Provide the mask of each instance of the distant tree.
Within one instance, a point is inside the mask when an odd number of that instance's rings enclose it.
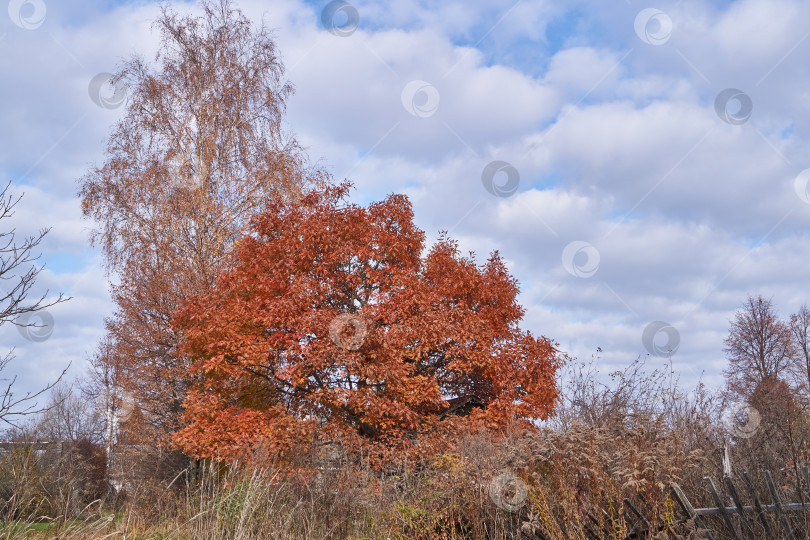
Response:
[[[19,243],[16,237],[16,231],[13,227],[10,231],[0,232],[0,326],[10,323],[20,327],[39,327],[37,323],[32,321],[31,315],[69,299],[60,293],[57,298],[48,299],[49,292],[45,291],[39,298],[31,300],[29,296],[43,267],[35,264],[40,255],[34,255],[33,251],[45,237],[50,229],[41,229],[37,235],[26,237]],[[16,377],[1,380],[9,381],[0,391],[0,422],[10,425],[22,417],[41,412],[46,409],[39,405],[38,398],[53,388],[67,371],[66,367],[57,380],[34,392],[29,392],[21,396],[15,396],[13,389]],[[0,221],[10,219],[14,214],[14,209],[21,199],[22,195],[16,197],[9,193],[10,181],[0,192]],[[14,358],[14,351],[10,350],[5,356],[0,357],[0,372],[6,369],[8,365]]]
[[[802,304],[796,313],[791,315],[789,323],[789,327],[794,345],[795,367],[796,377],[806,397],[810,397],[810,311],[806,304]]]
[[[153,427],[153,441],[181,426],[182,404],[191,381],[186,360],[176,353],[180,337],[171,327],[171,315],[185,296],[206,291],[227,262],[233,242],[247,230],[249,216],[272,200],[294,201],[308,185],[324,179],[307,167],[299,144],[282,130],[282,118],[292,87],[282,79],[284,71],[269,29],[255,26],[228,0],[202,0],[202,16],[180,16],[165,7],[155,24],[162,37],[155,67],[136,57],[126,63],[115,78],[129,88],[126,112],[109,138],[104,165],[90,170],[81,180],[80,194],[84,215],[99,222],[92,241],[102,249],[109,271],[117,277],[111,293],[117,309],[106,325],[116,352],[103,358],[119,363],[114,367]]]
[[[732,321],[725,349],[729,362],[725,374],[727,378],[727,397],[735,401],[744,401],[747,406],[742,407],[738,404],[729,404],[728,411],[744,411],[743,418],[735,418],[745,427],[740,434],[732,432],[734,460],[739,468],[761,467],[767,469],[782,469],[797,478],[805,459],[810,432],[805,404],[800,400],[801,392],[808,385],[807,329],[810,324],[810,314],[804,306],[787,321],[780,318],[771,300],[758,296],[750,296]]]
[[[411,204],[404,195],[394,195],[365,209],[345,202],[348,183],[305,196],[296,207],[274,203],[254,219],[252,230],[237,246],[233,267],[222,274],[211,293],[191,297],[178,316],[178,329],[186,335],[182,350],[190,358],[196,382],[185,403],[188,423],[174,438],[182,449],[195,456],[229,458],[260,442],[282,455],[295,445],[312,439],[332,441],[382,462],[430,452],[452,439],[461,425],[498,431],[508,425],[531,426],[533,421],[548,418],[559,395],[555,376],[562,359],[553,342],[517,328],[525,310],[515,301],[519,287],[496,252],[480,267],[472,257],[461,257],[455,242],[443,236],[423,257],[424,233],[414,226]]]
[[[746,407],[730,409],[738,414],[728,419],[737,424],[736,433],[732,432],[733,461],[737,470],[765,469],[775,471],[781,470],[795,478],[801,478],[801,468],[805,463],[807,451],[807,442],[810,435],[807,419],[793,389],[783,380],[770,376],[762,381],[748,398]],[[801,491],[797,491],[796,495],[802,497]]]
[[[62,442],[72,442],[82,440],[98,445],[103,439],[103,420],[98,409],[93,402],[86,400],[78,390],[76,385],[67,383],[63,380],[51,389],[48,398],[46,409],[38,418],[35,429],[36,438],[40,440]]]
[[[31,417],[7,433],[8,439],[19,444],[13,452],[31,452],[36,460],[20,480],[22,485],[14,486],[16,490],[34,489],[42,505],[37,511],[57,515],[73,515],[107,493],[107,484],[105,480],[106,466],[103,447],[99,444],[102,438],[102,418],[99,410],[92,401],[88,401],[78,389],[77,384],[70,384],[62,380],[50,390],[44,411],[36,417]],[[18,471],[5,469],[0,472],[18,475]],[[0,469],[9,465],[2,462]]]
[[[789,325],[780,319],[771,301],[760,296],[749,296],[741,309],[737,311],[731,324],[724,348],[729,364],[725,371],[728,389],[735,395],[747,399],[767,380],[784,380],[789,374],[795,354],[794,346]]]
[[[100,422],[105,451],[107,470],[110,470],[113,454],[113,450],[118,434],[118,430],[121,420],[126,418],[134,406],[130,396],[124,391],[122,371],[116,357],[116,344],[108,335],[99,342],[95,350],[88,360],[89,368],[81,388],[83,396],[95,404],[95,410]]]

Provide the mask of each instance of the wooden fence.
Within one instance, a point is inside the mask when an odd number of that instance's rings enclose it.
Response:
[[[751,505],[744,505],[737,488],[730,477],[724,475],[723,482],[726,491],[733,504],[727,507],[713,479],[707,477],[706,482],[716,506],[708,508],[694,509],[679,486],[673,482],[671,487],[674,495],[680,506],[689,517],[701,528],[708,529],[701,517],[711,515],[721,516],[724,527],[724,536],[736,540],[762,538],[773,540],[780,538],[792,540],[795,538],[791,523],[790,512],[805,512],[810,510],[810,503],[801,502],[783,503],[768,469],[764,473],[765,480],[771,500],[771,504],[766,504],[761,501],[750,477],[745,471],[742,475],[746,489],[751,501]],[[806,466],[802,468],[806,485],[810,486],[810,470]],[[762,528],[755,536],[754,529],[754,522],[759,522]],[[768,520],[768,513],[774,513],[775,520]],[[709,530],[705,536],[710,539],[715,538]],[[797,479],[798,487],[801,493],[801,481]]]
[[[729,476],[724,476],[721,488],[709,477],[705,478],[708,490],[714,502],[714,507],[695,508],[678,484],[672,483],[670,487],[673,498],[683,513],[677,521],[681,523],[691,520],[697,528],[703,530],[701,537],[711,540],[725,539],[744,540],[765,539],[769,540],[784,539],[792,540],[796,538],[794,531],[796,512],[802,512],[802,518],[810,516],[810,500],[786,503],[780,499],[779,491],[775,485],[770,472],[766,470],[763,474],[770,501],[761,499],[750,476],[745,471],[742,476],[744,490],[739,489]],[[650,522],[638,506],[628,499],[623,499],[625,521],[633,527],[626,539],[652,538],[661,530],[651,531]],[[593,515],[587,514],[593,525],[585,529],[590,540],[601,540],[612,537]],[[805,485],[810,489],[810,469],[805,466],[802,470]],[[801,539],[809,534],[802,519],[798,526],[802,530]],[[796,479],[800,492],[804,500],[800,479]],[[708,516],[713,516],[708,524]]]

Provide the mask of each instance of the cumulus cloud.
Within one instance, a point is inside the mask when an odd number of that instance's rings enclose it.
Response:
[[[323,29],[319,4],[288,0],[270,3],[246,0],[239,4],[251,18],[273,27],[296,94],[289,102],[287,125],[333,175],[355,181],[354,200],[366,203],[396,191],[410,195],[418,223],[432,240],[444,229],[482,259],[497,248],[521,282],[526,328],[554,339],[570,354],[586,358],[601,346],[600,361],[608,370],[647,353],[641,336],[649,323],[662,320],[676,327],[681,339],[672,363],[690,385],[702,375],[712,384],[722,383],[722,340],[733,312],[749,293],[770,296],[786,315],[808,296],[802,264],[810,247],[810,206],[797,194],[794,178],[810,165],[806,152],[809,71],[805,61],[810,41],[805,23],[810,7],[797,0],[744,0],[719,4],[693,0],[661,7],[672,28],[658,43],[641,40],[634,26],[640,7],[583,0],[563,5],[546,1],[433,3],[414,0],[386,5],[358,1],[359,28],[344,38]],[[66,360],[79,364],[103,331],[103,317],[112,311],[97,253],[90,249],[75,193],[75,181],[91,163],[101,161],[105,137],[123,109],[101,109],[88,96],[88,83],[98,73],[111,71],[132,52],[151,59],[158,41],[149,24],[158,11],[157,3],[85,3],[70,7],[49,1],[42,26],[28,31],[7,20],[0,27],[0,71],[9,83],[0,87],[0,114],[7,128],[0,132],[0,169],[26,195],[15,219],[21,233],[54,227],[42,251],[50,272],[42,278],[49,290],[68,290],[75,300],[53,310],[57,323],[51,339],[34,345],[9,326],[1,329],[18,349],[17,368],[26,386],[47,381]],[[487,190],[482,173],[493,160],[508,163],[520,176],[516,192],[501,198]],[[749,117],[736,126],[716,110],[716,97],[726,88],[738,88],[754,105]],[[588,278],[571,274],[571,264],[596,264]],[[579,242],[574,263],[562,259],[571,242]],[[731,101],[721,109],[732,116],[742,102]],[[490,180],[500,185],[509,179],[504,172]],[[193,3],[176,4],[178,9],[192,11]]]

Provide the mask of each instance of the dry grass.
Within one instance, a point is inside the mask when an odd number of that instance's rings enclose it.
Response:
[[[619,511],[621,497],[646,491],[650,500],[661,497],[660,483],[671,477],[673,467],[649,470],[649,462],[662,459],[669,449],[638,438],[625,440],[636,447],[650,445],[645,452],[636,452],[633,460],[622,463],[632,452],[620,445],[611,451],[605,444],[614,434],[579,428],[564,433],[514,434],[496,441],[482,433],[462,437],[452,452],[438,456],[431,463],[394,469],[380,475],[348,461],[320,472],[299,465],[296,472],[252,465],[226,467],[209,464],[200,470],[193,484],[184,473],[169,487],[152,486],[151,492],[142,485],[140,498],[131,497],[115,520],[94,504],[84,510],[82,522],[54,517],[47,531],[29,530],[24,524],[36,521],[36,513],[7,523],[1,530],[5,538],[163,538],[206,540],[243,539],[396,538],[497,539],[518,538],[521,530],[526,538],[583,538],[588,510],[599,516],[604,507],[613,521],[604,524],[621,539],[630,528]]]
[[[556,418],[534,431],[501,434],[471,433],[458,439],[451,449],[427,462],[394,464],[384,473],[369,470],[362,462],[331,451],[301,450],[299,462],[278,467],[272,460],[257,458],[229,466],[211,463],[196,469],[185,469],[172,478],[145,477],[128,486],[126,498],[91,502],[69,515],[46,498],[38,487],[44,474],[27,461],[26,473],[17,462],[14,497],[7,498],[0,538],[107,538],[216,540],[235,539],[503,539],[532,538],[580,539],[595,531],[602,538],[625,539],[639,521],[626,513],[625,498],[633,502],[648,519],[657,539],[702,537],[689,523],[682,523],[669,492],[669,482],[678,481],[696,505],[708,504],[703,476],[721,477],[722,436],[718,402],[701,388],[688,394],[680,392],[669,370],[647,372],[636,363],[601,383],[587,366],[570,366],[567,387]],[[732,449],[740,464],[756,458],[755,439]],[[768,448],[775,453],[776,436],[763,428],[772,443]]]

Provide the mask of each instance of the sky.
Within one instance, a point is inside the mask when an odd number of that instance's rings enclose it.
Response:
[[[297,88],[287,107],[286,129],[303,143],[311,159],[335,176],[355,183],[351,201],[367,205],[392,193],[406,193],[414,205],[416,222],[432,243],[445,230],[482,263],[497,249],[521,285],[519,300],[526,312],[521,327],[558,342],[561,350],[582,361],[594,358],[603,373],[624,367],[640,356],[653,368],[670,361],[687,388],[701,380],[714,389],[723,384],[724,342],[731,318],[749,294],[769,297],[784,318],[809,299],[807,260],[810,249],[810,62],[810,2],[789,0],[692,1],[498,0],[303,2],[299,0],[243,0],[236,4],[253,20],[273,28],[289,81]],[[0,326],[3,350],[14,349],[16,357],[0,375],[13,380],[18,395],[52,381],[70,364],[69,377],[80,377],[113,309],[100,253],[88,243],[93,223],[82,218],[76,183],[89,166],[103,162],[106,137],[125,110],[126,97],[103,82],[130,55],[153,60],[159,37],[151,25],[160,5],[149,1],[11,0],[0,14],[0,171],[14,195],[23,195],[12,218],[0,221],[0,233],[15,228],[18,238],[51,228],[41,247],[39,291],[63,292],[73,298],[48,310],[43,328],[27,333],[8,323]],[[199,11],[194,2],[170,2],[181,13]]]

